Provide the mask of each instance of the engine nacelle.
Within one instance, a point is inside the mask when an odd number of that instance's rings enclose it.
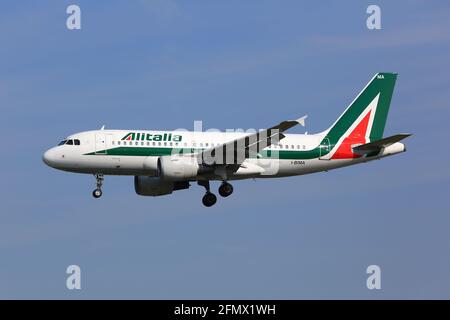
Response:
[[[158,166],[159,170],[159,176],[164,180],[174,181],[187,180],[195,177],[198,173],[199,169],[199,165],[195,157],[190,157],[179,155],[173,155],[169,156],[163,156],[159,158]]]
[[[159,168],[158,170],[159,157],[151,156],[149,156],[145,158],[143,162],[143,167],[149,175],[157,175]]]
[[[140,195],[145,196],[159,196],[169,194],[177,190],[186,189],[190,186],[188,181],[179,181],[175,182],[171,181],[163,181],[160,177],[138,176],[134,176],[134,182],[135,192]]]

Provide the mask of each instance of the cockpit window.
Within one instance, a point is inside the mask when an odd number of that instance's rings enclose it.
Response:
[[[68,140],[64,140],[59,143],[58,146],[65,145],[78,145],[76,146],[80,145],[80,140],[78,139],[72,139]]]

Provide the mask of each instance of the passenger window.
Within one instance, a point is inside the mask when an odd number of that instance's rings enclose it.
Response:
[[[120,145],[121,145],[121,141],[118,141],[117,144]]]

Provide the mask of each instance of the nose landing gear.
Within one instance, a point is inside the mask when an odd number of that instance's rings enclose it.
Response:
[[[103,184],[104,178],[103,174],[95,174],[97,188],[92,192],[93,197],[96,198],[100,198],[102,195],[102,191],[101,189]]]

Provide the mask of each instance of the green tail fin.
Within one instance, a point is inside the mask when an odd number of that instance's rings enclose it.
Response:
[[[361,135],[361,130],[354,130],[355,127],[366,127],[365,136],[369,141],[374,141],[382,138],[394,88],[397,76],[395,73],[377,73],[344,112],[332,126],[327,131],[327,136],[330,140],[331,145],[336,145],[341,138],[345,135],[356,134],[351,132],[356,132]],[[363,120],[364,124],[359,126]]]

